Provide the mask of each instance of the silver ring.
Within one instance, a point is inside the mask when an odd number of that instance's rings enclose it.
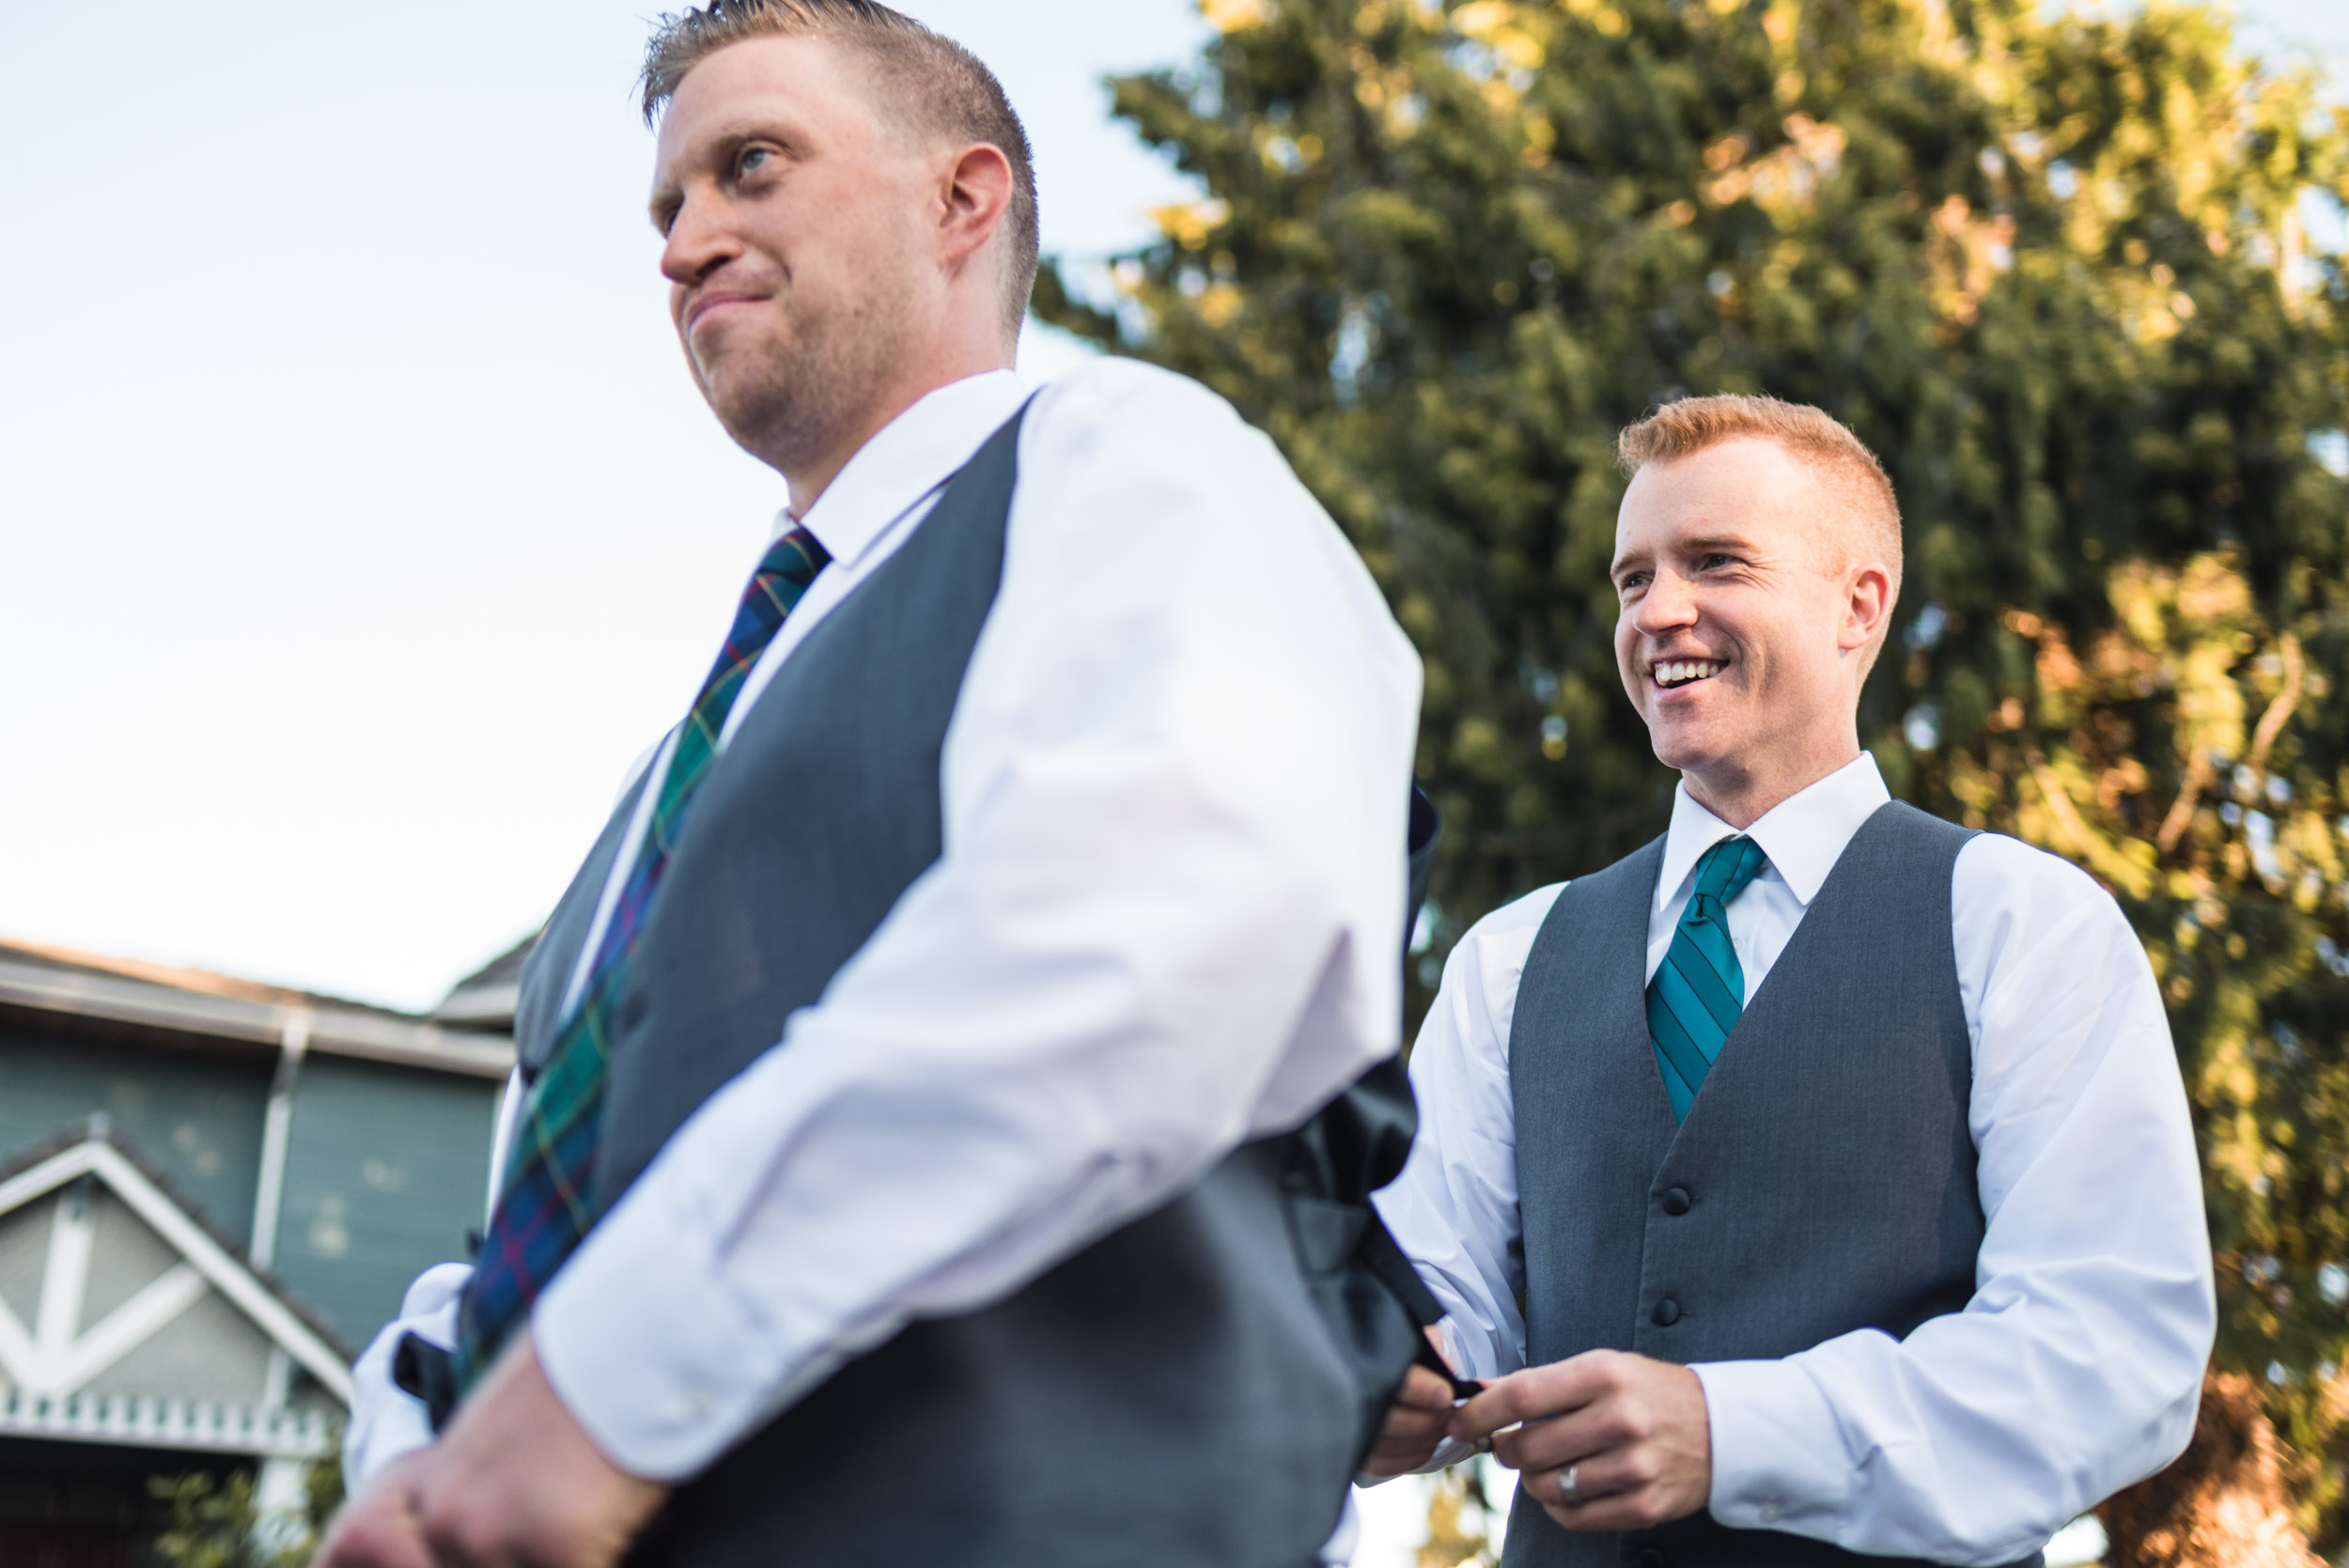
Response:
[[[1579,1505],[1584,1500],[1578,1483],[1579,1465],[1570,1464],[1566,1468],[1561,1482],[1561,1500],[1569,1507]]]

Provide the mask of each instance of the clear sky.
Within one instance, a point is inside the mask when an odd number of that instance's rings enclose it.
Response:
[[[2349,80],[2349,4],[2342,0],[2241,0],[2235,8],[2244,35],[2267,56],[2279,62],[2304,60],[2328,68],[2338,83]]]
[[[630,101],[646,0],[415,0],[366,9],[280,0],[12,8],[8,55],[40,64],[0,99],[0,935],[185,962],[416,1007],[538,923],[597,831],[628,765],[689,703],[782,495],[780,482],[723,438],[678,364],[644,209],[650,141]],[[1185,58],[1203,34],[1188,0],[918,0],[908,8],[994,62],[1035,138],[1047,246],[1094,256],[1146,236],[1145,209],[1185,194],[1171,170],[1104,123],[1103,71]]]
[[[689,702],[782,492],[778,482],[723,439],[677,364],[643,204],[649,144],[628,96],[649,0],[418,0],[364,8],[284,0],[12,7],[8,54],[19,63],[0,110],[0,935],[204,966],[404,1005],[428,1006],[456,976],[532,929],[561,890],[628,767]],[[1189,0],[914,0],[909,8],[972,45],[1001,70],[1036,141],[1047,247],[1096,256],[1146,235],[1145,209],[1181,196],[1183,182],[1104,119],[1103,71],[1184,59],[1203,35]],[[2349,59],[2349,7],[2339,0],[2251,0],[2262,43],[2299,37]],[[1066,347],[1022,356],[1033,373],[1066,360]]]

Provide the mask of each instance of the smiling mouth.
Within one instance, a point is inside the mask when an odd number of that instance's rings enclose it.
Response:
[[[1682,660],[1658,662],[1652,667],[1652,676],[1660,689],[1672,690],[1712,677],[1726,667],[1725,661],[1707,660]]]

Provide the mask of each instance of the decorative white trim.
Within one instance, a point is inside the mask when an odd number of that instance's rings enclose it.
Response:
[[[0,1373],[5,1373],[10,1382],[20,1386],[34,1384],[41,1378],[42,1357],[30,1333],[4,1301],[0,1301]]]
[[[305,1010],[288,1017],[283,1031],[279,1058],[266,1107],[249,1256],[256,1268],[272,1267],[282,1203],[295,1086],[309,1040],[312,1017]]]
[[[94,1240],[95,1222],[86,1188],[68,1187],[54,1205],[34,1333],[36,1346],[45,1362],[54,1367],[62,1361],[71,1349],[83,1311]],[[75,1385],[42,1388],[39,1391],[64,1392]]]
[[[69,1148],[0,1185],[0,1216],[10,1212],[85,1175],[95,1176],[184,1259],[201,1280],[239,1309],[347,1407],[352,1397],[350,1373],[336,1353],[134,1166],[106,1141],[93,1139]],[[10,1344],[11,1331],[23,1331],[0,1304],[0,1366],[8,1366],[12,1379],[31,1389],[44,1388],[54,1376],[28,1376],[11,1362],[27,1352],[37,1367],[48,1364],[38,1335],[27,1337],[23,1346]],[[144,1291],[107,1320],[134,1306],[148,1294]],[[146,1310],[160,1312],[163,1296]]]
[[[325,1458],[338,1451],[340,1421],[333,1414],[315,1410],[265,1410],[258,1407],[98,1394],[49,1396],[11,1389],[0,1392],[0,1435],[174,1450],[225,1452],[303,1459]]]
[[[167,1270],[76,1339],[64,1345],[50,1361],[50,1373],[40,1385],[27,1384],[28,1391],[65,1395],[76,1392],[125,1356],[162,1330],[211,1291],[210,1283],[194,1266],[182,1263]]]

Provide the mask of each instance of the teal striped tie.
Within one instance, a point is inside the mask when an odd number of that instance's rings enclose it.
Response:
[[[1675,1121],[1682,1121],[1744,1008],[1746,981],[1726,924],[1726,906],[1742,893],[1767,862],[1762,848],[1750,838],[1736,837],[1712,846],[1698,862],[1695,889],[1676,925],[1668,952],[1646,992],[1646,1010],[1652,1041]]]

